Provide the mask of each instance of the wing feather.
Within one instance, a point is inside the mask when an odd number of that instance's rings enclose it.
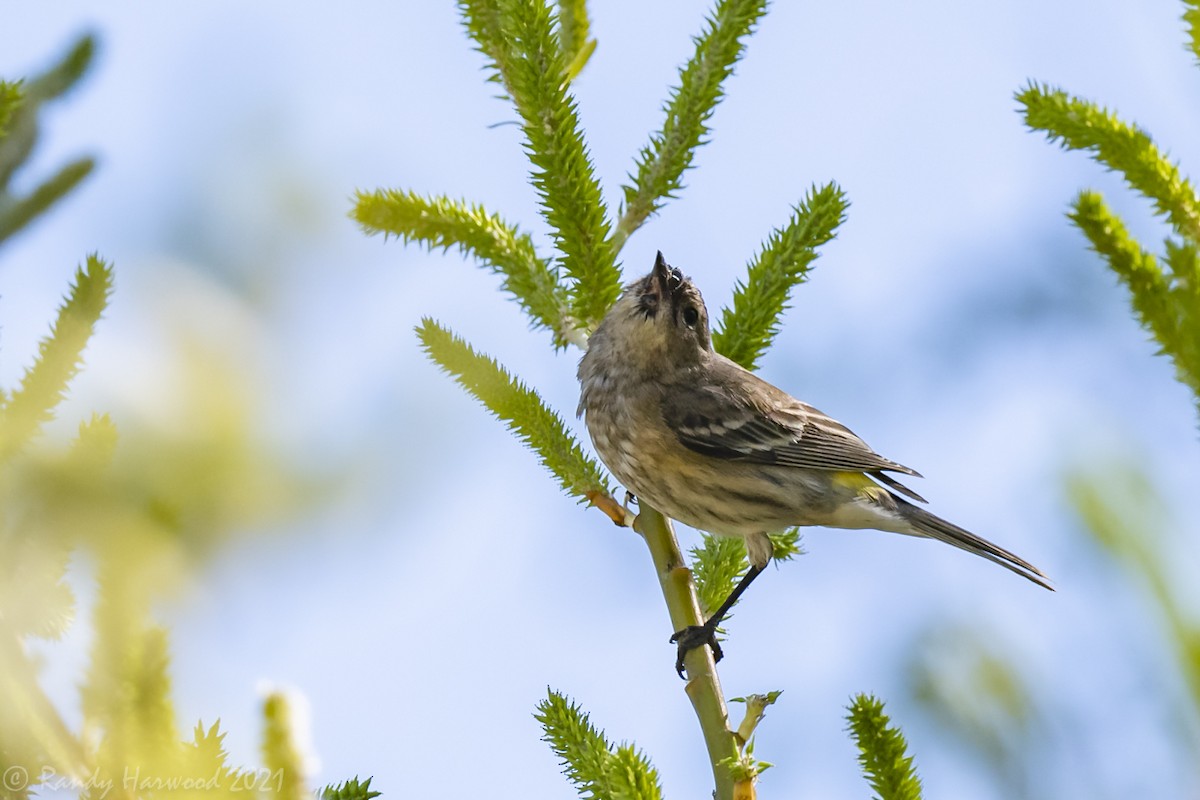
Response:
[[[664,421],[684,446],[711,457],[816,470],[867,472],[898,491],[920,500],[918,495],[889,477],[877,474],[886,470],[920,477],[916,471],[878,455],[861,439],[843,425],[815,408],[794,398],[725,359],[710,375],[718,380],[676,386],[663,396],[662,413]]]

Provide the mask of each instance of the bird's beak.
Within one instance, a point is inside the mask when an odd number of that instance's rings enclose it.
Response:
[[[667,263],[661,251],[658,251],[652,272],[652,278],[658,289],[661,297],[666,298],[672,296],[672,269]]]

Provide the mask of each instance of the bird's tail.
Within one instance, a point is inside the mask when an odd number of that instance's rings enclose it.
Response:
[[[900,513],[914,529],[914,533],[950,544],[996,563],[1049,590],[1054,591],[1044,573],[1027,561],[981,537],[959,527],[899,498],[895,498]]]

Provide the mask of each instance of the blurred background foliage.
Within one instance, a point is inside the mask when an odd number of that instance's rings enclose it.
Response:
[[[218,724],[196,723],[193,737],[185,741],[171,693],[169,635],[155,613],[229,537],[293,522],[330,493],[329,481],[296,467],[260,435],[254,393],[229,357],[177,324],[161,325],[155,343],[172,369],[159,375],[164,402],[157,418],[142,417],[120,430],[106,414],[92,415],[68,443],[57,428],[42,436],[42,427],[54,419],[112,290],[114,270],[97,256],[86,257],[49,333],[30,356],[19,385],[6,392],[0,410],[0,704],[0,796],[18,798],[68,791],[84,797],[205,796],[224,790],[237,797],[252,791],[295,798],[310,796],[304,784],[307,768],[297,747],[285,692],[270,691],[264,703],[263,769],[246,771],[229,765]],[[37,146],[43,104],[65,95],[87,71],[95,45],[90,35],[77,42],[60,62],[36,78],[2,84],[0,115],[0,242],[35,221],[89,174],[92,159],[74,160],[25,194],[13,190],[12,182]],[[80,623],[90,630],[90,659],[79,685],[80,710],[63,709],[42,690],[40,672],[53,650],[46,646]],[[365,798],[370,782],[332,788],[350,798]],[[81,586],[90,603],[77,598]]]
[[[1151,464],[1130,441],[1125,454],[1064,466],[1062,481],[1066,503],[1077,520],[1073,533],[1106,564],[1105,576],[1112,586],[1134,594],[1142,608],[1133,631],[1111,622],[1131,654],[1146,634],[1154,642],[1152,658],[1137,659],[1138,681],[1159,725],[1153,733],[1171,753],[1170,759],[1194,786],[1200,779],[1200,608],[1194,587],[1200,564],[1176,509],[1186,509],[1192,498],[1172,496],[1158,488],[1170,484],[1170,465]],[[1071,204],[1068,216],[1127,290],[1132,313],[1200,405],[1200,197],[1176,161],[1171,161],[1149,133],[1095,102],[1031,82],[1017,94],[1028,125],[1069,150],[1087,151],[1100,164],[1121,175],[1128,187],[1147,199],[1165,231],[1163,254],[1156,256],[1129,234],[1129,227],[1098,192],[1083,189]],[[1046,690],[1043,680],[1012,658],[1013,644],[961,619],[937,622],[914,644],[908,672],[914,696],[940,726],[979,757],[1011,797],[1056,797],[1080,792],[1092,797],[1129,797],[1130,785],[1120,785],[1087,766],[1104,764],[1110,743],[1099,740],[1080,712],[1087,702],[1072,685],[1060,693]],[[1200,65],[1200,2],[1184,2],[1188,48]],[[1151,784],[1134,777],[1137,793],[1152,793]]]

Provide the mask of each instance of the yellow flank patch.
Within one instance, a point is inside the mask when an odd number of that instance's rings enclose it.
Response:
[[[838,472],[833,475],[834,484],[854,491],[861,496],[874,499],[887,494],[886,490],[881,487],[863,473],[853,472]]]
[[[837,485],[851,489],[859,490],[877,485],[864,474],[857,472],[836,472],[833,476],[833,482]]]

